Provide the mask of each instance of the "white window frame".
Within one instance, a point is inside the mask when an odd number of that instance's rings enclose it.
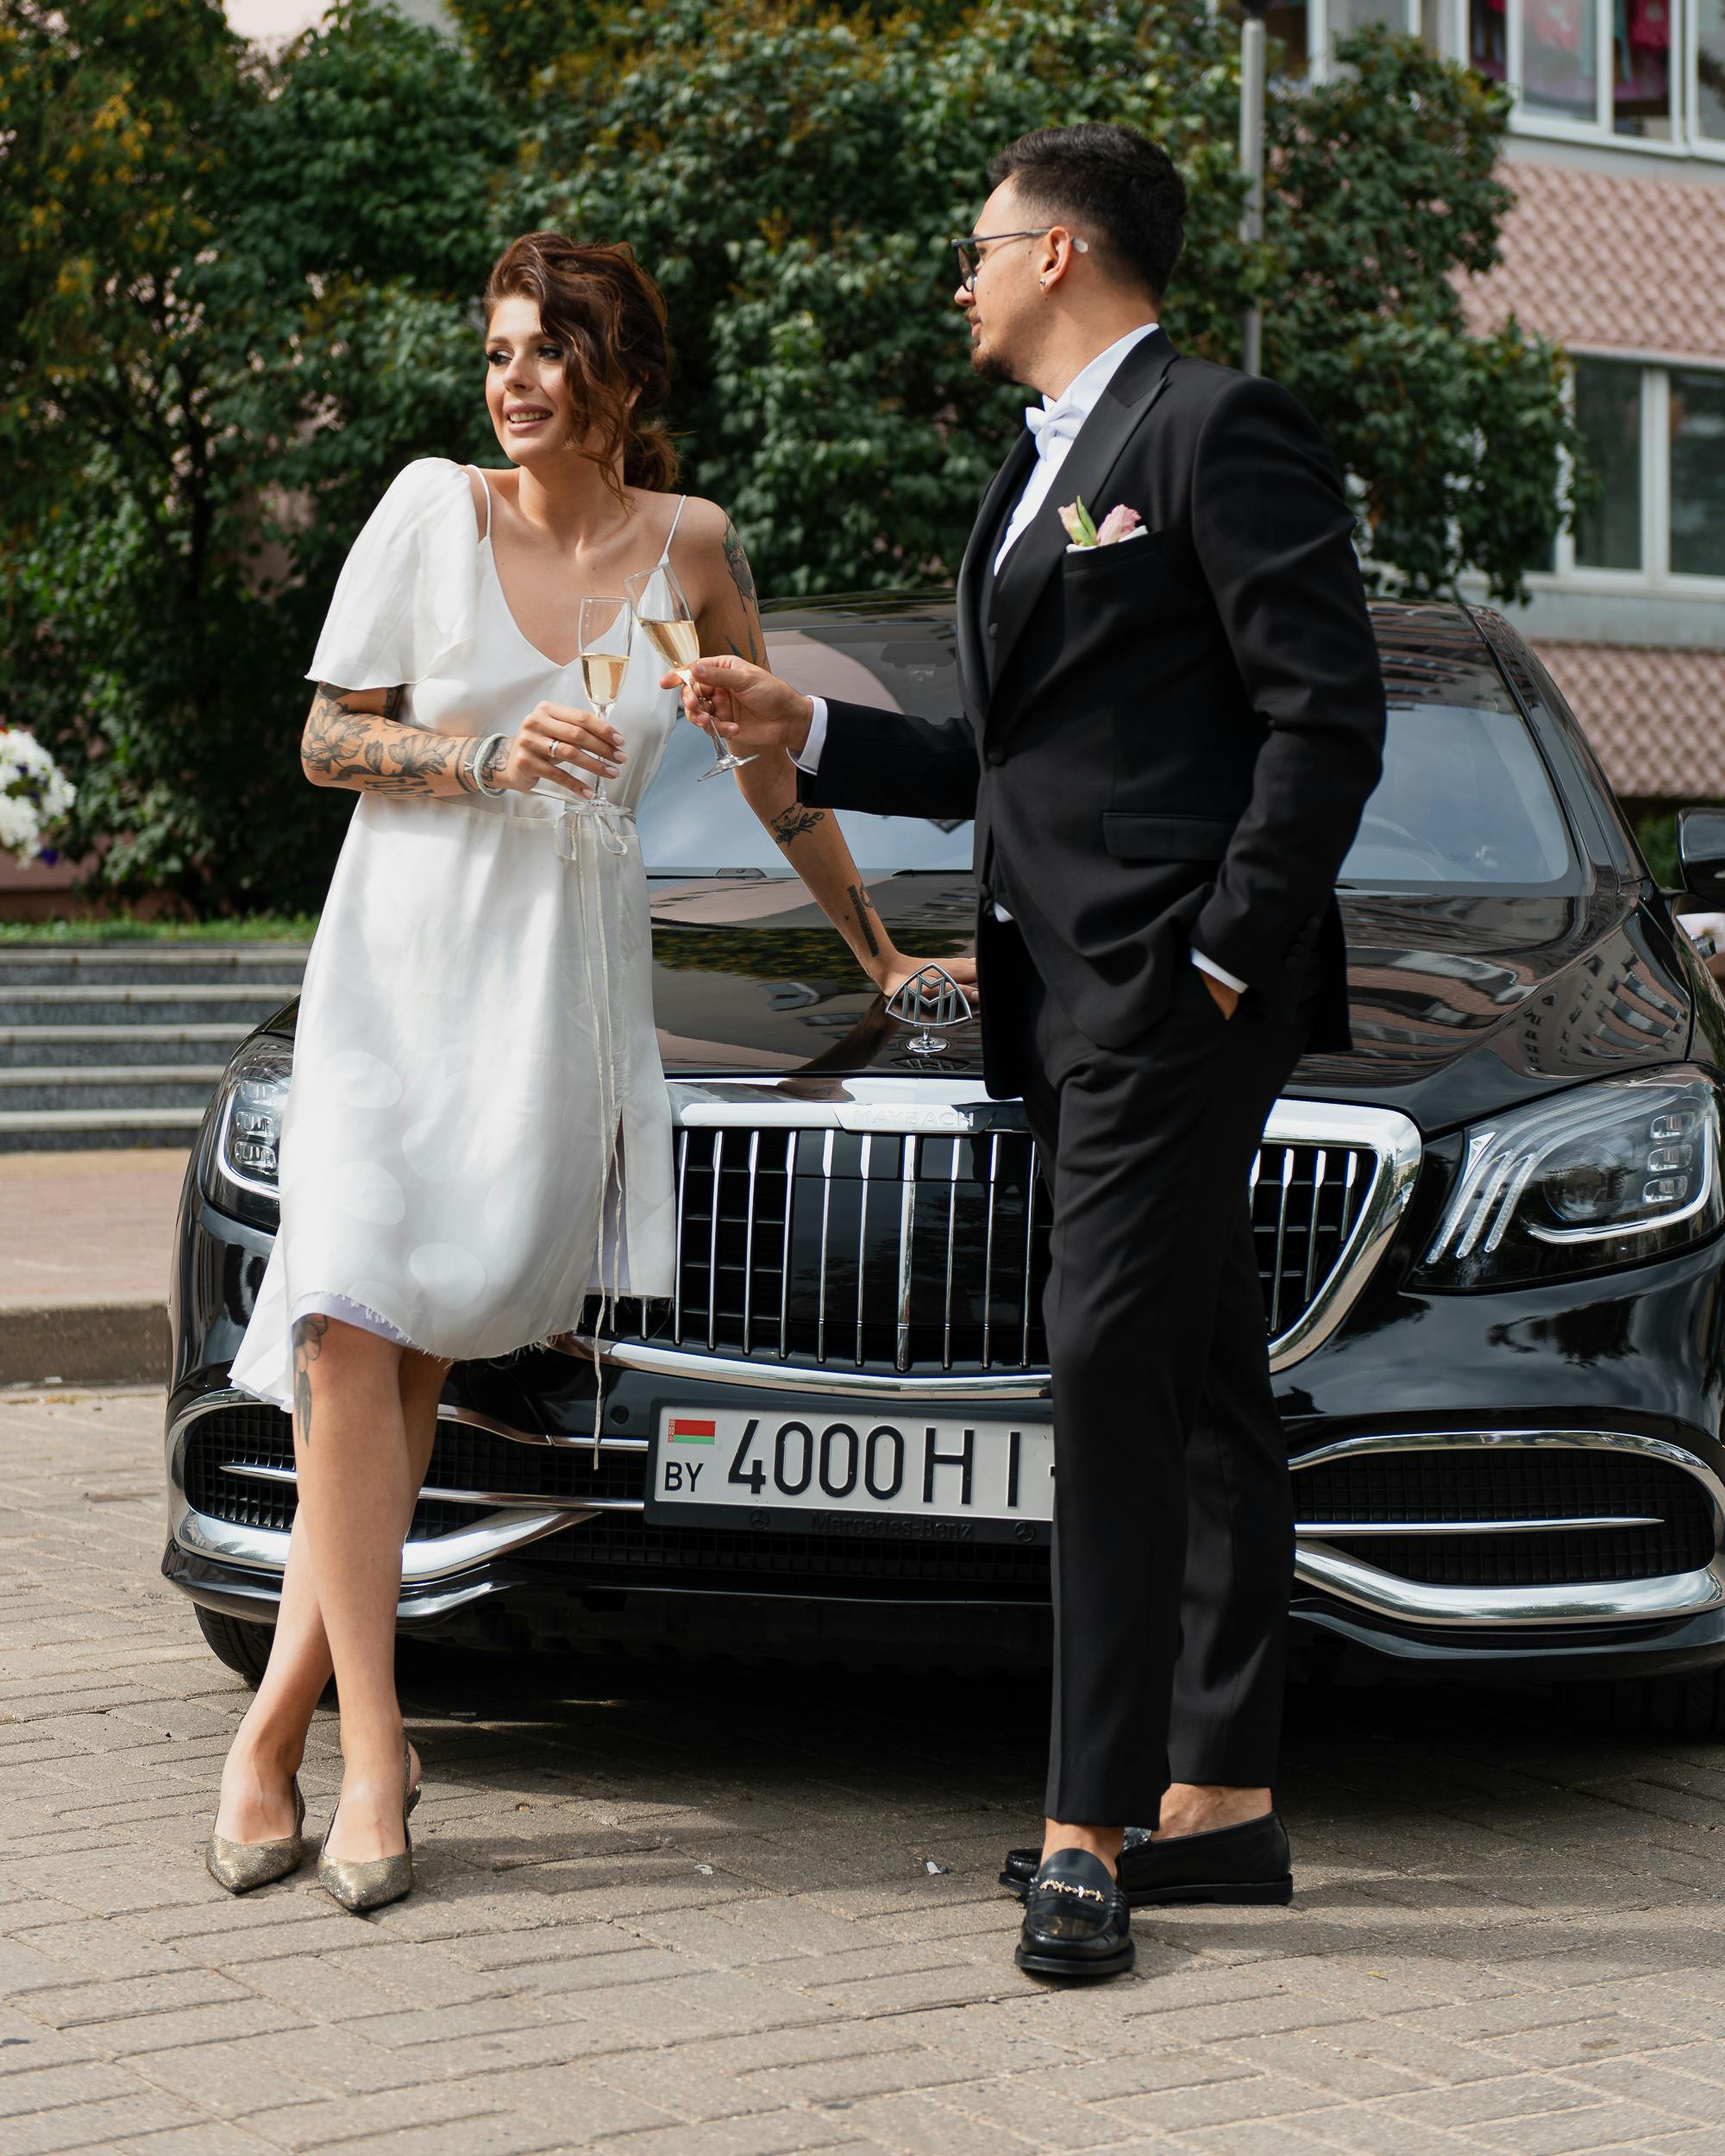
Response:
[[[1613,124],[1612,84],[1613,0],[1596,0],[1596,111],[1592,120],[1577,120],[1531,110],[1523,97],[1526,0],[1505,0],[1507,84],[1515,99],[1510,123],[1515,133],[1554,141],[1611,145],[1640,154],[1725,159],[1725,140],[1703,135],[1698,120],[1699,10],[1696,0],[1672,0],[1672,88],[1670,139],[1618,133]],[[1437,0],[1441,19],[1445,16],[1443,51],[1466,65],[1469,60],[1469,0]]]
[[[1725,377],[1725,364],[1690,355],[1597,349],[1575,354],[1576,358],[1603,360],[1639,368],[1640,379],[1640,493],[1642,565],[1639,570],[1599,568],[1577,563],[1574,531],[1566,529],[1558,536],[1554,570],[1530,573],[1528,582],[1536,588],[1625,596],[1665,596],[1717,600],[1725,596],[1725,574],[1674,573],[1670,567],[1670,373],[1674,370],[1709,373]],[[1571,373],[1568,394],[1572,398],[1574,377]]]
[[[1307,0],[1309,77],[1319,83],[1329,79],[1333,72],[1333,47],[1336,35],[1340,34],[1341,0]],[[1455,28],[1453,0],[1435,0],[1440,21],[1440,51],[1450,51],[1449,34]],[[1422,0],[1401,0],[1404,20],[1402,27],[1414,35],[1422,33]]]

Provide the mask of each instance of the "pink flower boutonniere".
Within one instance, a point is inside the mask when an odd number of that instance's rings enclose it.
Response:
[[[1081,498],[1070,505],[1059,509],[1058,514],[1071,542],[1067,551],[1084,551],[1144,536],[1141,517],[1138,511],[1120,504],[1111,510],[1098,527]]]

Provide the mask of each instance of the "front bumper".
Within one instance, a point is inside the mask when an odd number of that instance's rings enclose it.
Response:
[[[1333,1329],[1279,1363],[1275,1382],[1289,1436],[1300,1526],[1293,1610],[1298,1659],[1339,1675],[1458,1672],[1575,1677],[1670,1671],[1725,1658],[1725,1462],[1718,1441],[1725,1328],[1718,1244],[1630,1271],[1508,1294],[1416,1298],[1398,1287],[1393,1248]],[[402,1631],[511,1650],[658,1638],[708,1648],[716,1642],[1020,1659],[1045,1653],[1048,1633],[1046,1532],[985,1545],[803,1532],[782,1514],[728,1528],[669,1529],[646,1520],[642,1503],[650,1437],[665,1409],[699,1411],[743,1388],[777,1411],[915,1412],[913,1381],[805,1372],[621,1341],[610,1359],[602,1438],[593,1451],[593,1372],[581,1358],[543,1351],[452,1372],[430,1482],[404,1563]],[[175,1371],[168,1414],[166,1576],[197,1601],[242,1618],[270,1619],[285,1559],[292,1467],[281,1416],[212,1504],[197,1436],[242,1406],[227,1379],[267,1262],[272,1238],[213,1210],[188,1178],[174,1297]],[[1382,1481],[1433,1463],[1459,1488],[1512,1464],[1526,1487],[1514,1512],[1396,1509]],[[1049,1419],[1045,1379],[1022,1374],[940,1386],[943,1409],[1038,1424]],[[1598,1505],[1524,1501],[1550,1483],[1549,1469],[1596,1490],[1603,1470],[1640,1495]],[[1338,1510],[1337,1491],[1378,1491],[1376,1512]],[[1659,1536],[1670,1561],[1642,1561],[1636,1535]]]

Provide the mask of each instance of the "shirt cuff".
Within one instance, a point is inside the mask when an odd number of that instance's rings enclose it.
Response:
[[[805,773],[812,774],[817,771],[828,726],[828,708],[826,699],[819,696],[811,696],[812,716],[808,733],[802,751],[794,758],[794,765]]]
[[[1247,993],[1247,984],[1233,975],[1193,947],[1189,955],[1193,964],[1239,994]]]

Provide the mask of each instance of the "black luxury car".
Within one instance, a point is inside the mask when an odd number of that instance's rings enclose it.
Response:
[[[1720,1099],[1725,1082],[1725,1004],[1647,867],[1576,723],[1542,666],[1502,618],[1458,605],[1374,607],[1390,705],[1385,769],[1344,871],[1355,1047],[1304,1061],[1270,1120],[1251,1183],[1270,1355],[1297,1495],[1296,1654],[1317,1675],[1468,1671],[1628,1682],[1615,1695],[1683,1727],[1725,1729]],[[1019,1106],[984,1096],[974,1019],[921,1033],[888,1013],[734,790],[695,786],[707,744],[681,727],[639,818],[653,895],[659,1036],[674,1101],[679,1257],[674,1301],[625,1305],[603,1344],[603,1422],[595,1437],[595,1363],[583,1339],[451,1371],[432,1463],[405,1552],[402,1633],[500,1649],[627,1644],[1005,1661],[1045,1653],[1052,1437],[1040,1307],[1047,1208]],[[261,1669],[296,1499],[288,1420],[233,1390],[228,1375],[277,1226],[275,1136],[294,1057],[292,1006],[242,1045],[207,1114],[184,1188],[173,1293],[166,1574],[191,1597],[214,1652],[248,1676]],[[957,707],[949,600],[879,597],[774,610],[773,662],[800,686],[943,716]],[[851,847],[901,948],[939,956],[969,948],[975,909],[968,825],[847,816]],[[1690,889],[1712,896],[1725,875],[1725,818],[1692,815],[1684,841]]]

